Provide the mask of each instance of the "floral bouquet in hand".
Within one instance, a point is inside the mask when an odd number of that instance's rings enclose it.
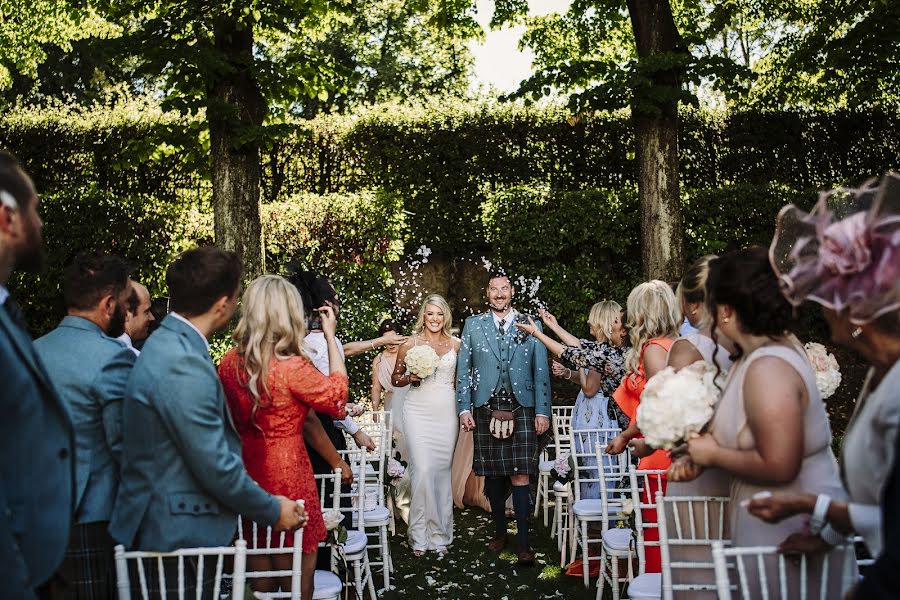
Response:
[[[341,511],[334,509],[329,510],[325,510],[322,514],[327,533],[327,540],[330,545],[335,546],[341,546],[347,539],[347,529],[341,524],[345,517]]]
[[[409,373],[415,375],[421,379],[425,379],[436,371],[440,358],[432,347],[427,345],[415,346],[408,351],[405,358],[406,366]],[[414,387],[418,387],[420,381],[414,381],[410,383]]]
[[[699,434],[711,418],[720,392],[715,383],[716,368],[700,360],[676,372],[672,367],[667,367],[647,381],[637,411],[637,424],[644,436],[644,441],[653,448],[670,450],[685,442],[694,434]]]
[[[817,387],[823,400],[829,398],[838,388],[842,380],[839,365],[833,354],[828,353],[825,347],[819,343],[806,343],[804,346],[807,356],[814,369]]]

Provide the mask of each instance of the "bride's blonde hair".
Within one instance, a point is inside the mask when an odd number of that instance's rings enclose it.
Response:
[[[281,360],[295,356],[309,358],[301,346],[306,335],[306,328],[303,303],[298,290],[282,277],[274,275],[264,275],[251,282],[242,297],[242,315],[232,335],[237,345],[237,352],[240,358],[238,379],[251,395],[254,403],[252,418],[260,406],[266,406],[271,398],[267,383],[268,368],[272,357]]]
[[[633,289],[627,298],[627,323],[631,345],[627,355],[625,367],[628,372],[635,373],[640,363],[641,352],[645,344],[653,338],[668,337],[673,339],[677,337],[681,322],[680,313],[674,293],[668,284],[659,280],[652,280],[640,284]]]
[[[446,336],[451,337],[452,315],[450,307],[448,303],[441,295],[435,294],[431,294],[425,298],[420,308],[415,325],[415,333],[421,333],[424,329],[424,321],[426,309],[428,305],[433,305],[439,307],[444,314],[444,319],[442,331]]]

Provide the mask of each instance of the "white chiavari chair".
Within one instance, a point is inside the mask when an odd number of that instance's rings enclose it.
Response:
[[[192,596],[220,598],[222,582],[226,575],[226,557],[233,557],[231,577],[233,588],[231,598],[235,600],[243,600],[245,586],[246,544],[240,539],[231,547],[191,548],[167,552],[126,551],[122,545],[115,546],[115,559],[119,600],[131,600],[134,586],[141,600],[167,596],[159,590],[169,590],[169,595],[182,598],[189,592]],[[207,580],[206,563],[214,560],[212,582]],[[190,562],[196,572],[193,578],[185,575],[186,562]],[[176,588],[172,590],[167,580],[177,579]],[[132,576],[138,579],[133,587],[131,580]]]
[[[552,485],[552,490],[554,501],[554,519],[550,534],[556,536],[558,549],[560,553],[560,566],[566,566],[568,557],[568,550],[571,543],[572,531],[571,502],[572,498],[571,485],[556,481]],[[571,455],[571,433],[572,407],[553,407],[553,436],[556,458],[564,457]]]
[[[539,472],[535,506],[533,516],[536,518],[543,507],[543,521],[545,528],[549,523],[550,496],[553,487],[550,481],[550,472],[553,468],[555,460],[564,450],[559,444],[556,433],[558,428],[568,431],[568,425],[571,421],[573,406],[552,406],[551,425],[553,433],[553,440],[542,451],[539,463]],[[555,532],[551,529],[551,535]]]
[[[729,497],[695,496],[667,497],[657,491],[656,498],[662,568],[662,600],[673,600],[674,592],[694,592],[705,591],[714,594],[716,590],[714,566],[711,551],[713,541],[720,541],[727,545]],[[672,561],[672,549],[676,549],[679,556],[692,559]],[[678,583],[674,582],[676,572]]]

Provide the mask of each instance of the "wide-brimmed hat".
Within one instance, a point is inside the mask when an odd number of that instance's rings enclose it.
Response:
[[[769,250],[771,264],[779,278],[782,290],[788,301],[795,306],[811,300],[837,312],[847,311],[851,322],[861,325],[889,312],[900,309],[900,174],[888,173],[879,181],[873,178],[857,189],[841,188],[821,193],[813,209],[807,213],[793,205],[784,206],[778,214],[775,234]]]

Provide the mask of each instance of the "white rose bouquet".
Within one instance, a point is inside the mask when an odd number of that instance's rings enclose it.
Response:
[[[347,532],[345,527],[341,524],[345,517],[341,511],[333,509],[323,511],[322,515],[326,529],[329,543],[336,546],[343,544],[347,538]]]
[[[408,372],[422,379],[426,378],[434,373],[438,366],[440,358],[432,347],[427,345],[415,346],[408,351],[405,358],[406,365]],[[412,387],[417,387],[420,382],[412,382]]]
[[[814,370],[817,387],[820,391],[821,397],[824,400],[832,396],[839,386],[842,380],[839,365],[833,354],[827,352],[826,348],[821,343],[806,343],[804,346],[807,356]]]
[[[694,433],[700,433],[711,418],[720,392],[715,384],[716,368],[701,361],[677,371],[670,366],[653,376],[646,384],[637,411],[637,424],[644,436],[644,441],[653,448],[671,449],[684,442]]]
[[[394,458],[390,458],[387,462],[386,472],[388,476],[392,479],[398,479],[404,476],[406,472],[406,468],[404,464]]]

